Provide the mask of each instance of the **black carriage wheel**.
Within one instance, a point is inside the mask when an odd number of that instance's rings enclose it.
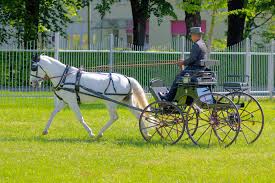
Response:
[[[152,141],[152,140],[156,141],[161,140],[168,144],[174,144],[178,142],[181,138],[184,132],[185,128],[184,117],[182,112],[180,108],[173,104],[169,102],[160,101],[156,101],[148,105],[142,112],[140,116],[139,123],[139,127],[141,134],[146,141]]]
[[[191,131],[189,131],[192,136],[195,134],[198,128],[199,122],[199,113],[198,109],[195,108],[195,106],[192,106],[189,112],[190,113],[186,113],[186,120],[189,121],[189,126],[193,125],[191,126],[193,126],[192,129],[188,129]]]
[[[262,109],[258,101],[252,96],[246,93],[242,92],[232,92],[225,95],[228,97],[232,100],[237,107],[240,115],[241,122],[240,135],[243,139],[248,144],[250,144],[256,141],[260,136],[263,130],[264,124],[264,114]]]
[[[193,106],[191,110],[193,111],[188,114],[190,115],[187,115],[188,106],[190,106],[194,100],[192,96],[185,94],[186,95],[182,96],[178,102],[178,103],[182,105],[178,105],[178,106],[183,112],[186,119],[186,120],[190,121],[193,120],[193,122],[191,123],[189,123],[189,125],[193,125],[192,131],[190,131],[191,135],[195,134],[196,131],[198,126],[199,121],[198,118],[198,110]],[[188,137],[184,140],[186,140],[190,139]]]
[[[229,98],[223,95],[215,93],[210,93],[201,96],[192,103],[187,111],[186,116],[189,116],[196,110],[198,116],[196,120],[198,120],[198,126],[194,127],[194,119],[190,118],[189,119],[186,117],[186,129],[190,139],[192,140],[194,144],[201,146],[208,146],[218,144],[222,146],[227,147],[231,145],[236,139],[239,133],[240,127],[240,119],[237,107],[234,104]]]
[[[199,114],[198,116],[199,112],[198,109],[195,108],[195,106],[192,106],[190,110],[189,114],[187,114],[187,110],[189,109],[186,104],[186,106],[179,106],[183,112],[185,116],[185,120],[189,121],[189,125],[191,126],[192,124],[193,128],[191,129],[190,130],[190,134],[193,135],[196,133],[198,127],[199,121]],[[189,138],[185,139],[186,140]]]

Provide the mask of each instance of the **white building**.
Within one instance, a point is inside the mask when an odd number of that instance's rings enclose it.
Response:
[[[132,43],[132,39],[133,37],[132,33],[133,28],[132,23],[132,15],[130,2],[127,0],[120,0],[120,2],[114,4],[111,9],[111,13],[107,13],[105,17],[101,20],[100,14],[94,9],[98,1],[93,1],[91,4],[91,18],[90,22],[91,26],[91,44],[97,44],[104,41],[111,33],[116,37],[118,41],[128,43]],[[185,35],[186,31],[184,19],[184,11],[178,8],[177,9],[177,4],[182,0],[169,0],[174,7],[178,20],[174,20],[172,17],[164,17],[163,22],[159,25],[156,17],[151,16],[147,23],[146,34],[146,44],[155,45],[164,45],[170,43],[174,37]],[[86,6],[85,8],[79,11],[79,18],[69,25],[67,31],[70,39],[71,45],[80,45],[84,48],[88,48],[88,20],[88,16],[88,10]],[[227,27],[224,23],[224,18],[220,20],[219,19],[215,27],[215,38],[221,38],[225,37],[225,32]],[[205,12],[201,12],[202,23],[202,27],[203,31],[207,31],[210,22],[210,18],[209,13]]]

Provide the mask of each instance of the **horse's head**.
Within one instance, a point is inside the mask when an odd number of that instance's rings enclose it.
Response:
[[[32,85],[32,87],[40,87],[42,82],[44,81],[47,76],[45,71],[40,64],[40,58],[37,54],[33,56],[31,63],[30,81],[30,85]]]

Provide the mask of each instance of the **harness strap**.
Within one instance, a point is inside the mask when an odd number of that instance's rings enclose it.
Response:
[[[82,73],[80,69],[79,69],[76,75],[75,87],[75,91],[78,104],[80,104],[80,99],[79,95],[80,87],[80,81]]]
[[[113,88],[115,92],[115,94],[116,92],[117,94],[116,89],[114,85],[114,82],[112,78],[112,74],[110,72],[109,75],[109,81],[107,86],[105,90],[104,89],[104,94],[108,94],[107,91],[111,83],[112,83]]]
[[[56,92],[55,90],[54,92],[55,96],[60,100],[62,100],[64,99],[60,97]]]
[[[127,79],[130,87],[129,91],[126,97],[130,97],[128,96],[132,95],[132,83],[131,83],[129,78],[128,77],[124,75]]]
[[[81,92],[78,93],[85,95],[108,101],[124,106],[132,109],[135,110],[142,112],[144,110],[142,109],[137,107],[131,106],[125,103],[123,103],[118,101],[105,96],[104,94],[98,92],[91,89],[90,89],[86,91],[90,92],[88,93],[79,91]],[[63,90],[68,91],[73,93],[76,92],[75,89],[69,88],[60,88]],[[86,89],[84,87],[80,87],[83,88],[85,91]]]
[[[70,68],[69,64],[68,66],[67,64],[66,67],[61,77],[61,79],[60,79],[58,84],[56,84],[58,85],[52,88],[56,91],[57,91],[61,89],[64,85],[67,75],[68,72]]]

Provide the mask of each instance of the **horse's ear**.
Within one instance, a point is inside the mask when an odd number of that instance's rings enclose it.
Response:
[[[32,61],[35,62],[39,62],[40,59],[37,53],[35,53],[32,57]]]

